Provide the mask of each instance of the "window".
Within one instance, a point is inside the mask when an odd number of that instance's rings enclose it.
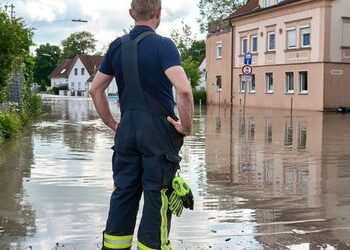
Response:
[[[342,34],[342,46],[346,47],[350,47],[350,35],[349,37],[350,31],[350,18],[345,18],[343,17]]]
[[[268,51],[274,51],[275,49],[275,32],[269,32],[268,35]]]
[[[293,49],[297,47],[297,42],[296,29],[294,28],[292,28],[287,30],[287,48],[289,49]]]
[[[216,76],[216,83],[217,91],[220,92],[222,91],[222,77],[220,76]]]
[[[85,68],[81,68],[81,75],[84,75],[85,73]]]
[[[310,27],[302,27],[300,30],[301,42],[301,46],[302,48],[309,47],[310,47],[311,43],[311,39],[310,38],[311,36]]]
[[[251,52],[253,53],[257,53],[258,49],[258,39],[257,35],[253,35],[255,36],[251,36]]]
[[[249,89],[250,93],[255,93],[256,91],[255,76],[256,75],[252,75],[252,81],[250,83]]]
[[[241,49],[242,47],[241,51],[243,55],[247,52],[248,52],[248,39],[246,38],[242,38],[241,41]]]
[[[263,4],[264,2],[264,7],[268,7],[272,4],[271,3],[270,1],[272,0],[264,0]]]
[[[74,75],[78,75],[78,68],[75,68],[74,71]]]
[[[294,73],[292,72],[287,72],[286,75],[286,93],[294,93]]]
[[[266,73],[266,93],[273,93],[274,86],[273,85],[273,73]]]
[[[246,78],[247,78],[250,76],[240,75],[239,88],[240,93],[245,93],[246,91],[250,93],[254,93],[256,92],[255,75],[251,75],[251,81],[247,81]]]
[[[246,81],[244,81],[243,77],[245,76],[241,75],[240,76],[240,86],[239,87],[240,93],[245,93],[246,91]]]
[[[75,86],[74,82],[71,82],[71,84],[70,89],[72,90],[76,89],[75,88],[74,84]]]
[[[300,88],[300,93],[308,93],[308,72],[299,72]]]
[[[217,42],[216,45],[216,57],[217,59],[221,59],[222,57],[222,44],[221,42]]]
[[[78,85],[78,90],[82,89],[81,88],[81,82],[79,82]]]

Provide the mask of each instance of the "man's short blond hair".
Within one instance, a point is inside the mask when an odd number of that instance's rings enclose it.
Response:
[[[151,19],[154,18],[159,7],[161,7],[161,0],[132,0],[131,5],[131,11],[132,15],[135,20],[142,20],[146,21]]]

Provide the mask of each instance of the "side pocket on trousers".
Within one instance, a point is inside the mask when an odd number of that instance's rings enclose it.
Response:
[[[171,184],[173,178],[175,177],[176,173],[180,168],[180,163],[182,159],[180,156],[172,154],[166,154],[165,157],[166,161],[166,165],[163,170],[163,184],[162,182],[163,187],[169,187]]]

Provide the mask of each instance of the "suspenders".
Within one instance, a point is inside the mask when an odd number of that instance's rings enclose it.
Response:
[[[138,60],[138,44],[145,38],[153,34],[153,32],[149,31],[141,34],[136,38],[132,40],[129,35],[126,35],[121,38],[121,55],[122,69],[125,86],[123,92],[121,99],[121,112],[129,110],[140,110],[152,113],[155,113],[164,117],[169,116],[176,120],[178,120],[174,113],[169,111],[145,91],[142,89],[139,77]]]

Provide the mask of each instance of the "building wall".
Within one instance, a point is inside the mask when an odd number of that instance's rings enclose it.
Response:
[[[56,87],[62,85],[67,84],[67,79],[65,78],[52,78],[51,81],[51,87]]]
[[[308,110],[323,111],[323,89],[324,75],[319,73],[324,71],[324,64],[320,63],[315,63],[311,64],[303,64],[262,66],[254,68],[256,90],[255,93],[247,93],[246,98],[246,106],[259,107],[291,109],[290,108],[301,110]],[[244,95],[246,94],[240,92],[240,79],[241,69],[234,69],[234,96],[233,101],[235,106],[241,106],[244,102]],[[309,90],[307,94],[300,93],[299,78],[299,72],[304,72],[308,72],[309,82]],[[294,93],[286,93],[286,72],[294,72]],[[273,93],[266,93],[266,73],[273,73],[273,82],[274,84]]]
[[[256,34],[258,38],[258,52],[253,55],[253,65],[257,66],[266,65],[299,63],[312,62],[317,62],[321,61],[320,50],[321,32],[322,28],[319,22],[323,17],[318,5],[297,5],[282,9],[271,10],[259,14],[258,18],[254,16],[250,18],[234,21],[235,31],[234,35],[235,39],[235,48],[234,55],[236,59],[234,66],[235,68],[243,66],[242,42],[242,38],[248,37],[248,50],[250,50],[251,36]],[[307,25],[311,28],[311,48],[301,48],[300,39],[300,28]],[[297,38],[297,49],[287,49],[287,29],[296,28]],[[272,52],[268,51],[268,32],[275,32],[276,49]]]
[[[325,109],[334,109],[338,107],[350,107],[350,64],[346,64],[327,63],[325,66],[325,75],[324,98],[324,103]]]
[[[231,50],[231,31],[226,33],[216,34],[211,36],[207,38],[206,48],[207,70],[207,100],[208,104],[218,104],[220,98],[220,103],[230,105],[231,87],[231,57],[232,59]],[[222,58],[217,58],[216,51],[217,43],[221,42],[222,46]],[[219,91],[217,87],[217,76],[221,76],[222,82],[222,91]]]
[[[72,69],[68,77],[68,85],[70,90],[75,91],[87,91],[89,88],[87,81],[90,77],[90,75],[80,59],[79,57],[73,66]],[[84,75],[81,74],[81,69],[84,69]],[[75,75],[75,69],[78,69],[77,75]]]
[[[331,11],[331,34],[329,34],[331,47],[331,62],[346,62],[350,63],[350,5],[349,0],[337,0],[331,2],[332,6]]]

